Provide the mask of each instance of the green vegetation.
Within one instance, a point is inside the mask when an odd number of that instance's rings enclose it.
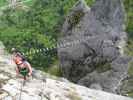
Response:
[[[23,3],[24,5],[30,7],[28,6],[32,6],[35,1],[36,0],[23,0],[24,2]]]
[[[129,64],[129,68],[128,72],[130,76],[133,76],[133,62],[130,62]]]
[[[126,53],[127,53],[132,56],[133,54],[132,50],[131,50],[133,46],[133,0],[124,0],[125,7],[127,14],[127,26],[126,30],[128,34],[129,38],[127,47],[129,47],[126,49]]]
[[[111,69],[111,64],[107,62],[105,63],[104,61],[102,64],[98,64],[95,66],[98,66],[96,70],[98,71],[96,72],[102,73],[107,71]]]
[[[129,55],[129,56],[133,56],[133,40],[130,36],[127,42],[127,45],[125,49],[125,53]]]
[[[59,64],[58,60],[54,62],[53,65],[50,66],[53,66],[44,70],[50,74],[57,76],[62,76],[62,72],[60,68],[59,69]]]
[[[129,34],[130,35],[128,36],[133,38],[133,0],[124,0],[125,7],[127,14],[127,29],[126,29]]]
[[[131,97],[133,97],[133,92],[128,92],[128,96]]]
[[[9,3],[6,1],[8,0],[0,0],[0,7],[4,6]]]
[[[129,55],[129,56],[133,56],[133,1],[131,0],[124,0],[126,10],[127,14],[127,26],[126,30],[128,34],[128,38],[127,45],[125,49],[125,53]],[[133,85],[133,80],[131,79],[128,80],[128,81],[124,86],[125,93],[123,94],[127,94],[129,97],[133,97],[133,89],[131,88]],[[129,68],[128,73],[131,78],[133,75],[133,62],[130,62],[129,64]]]
[[[125,48],[125,51],[128,55],[133,56],[133,0],[124,0],[125,7],[127,14],[127,25],[126,30],[128,34],[128,38],[129,38],[127,43],[127,45],[128,43],[127,48]]]
[[[133,83],[133,79],[131,78],[129,79],[127,80],[129,81],[124,81],[124,84],[123,84],[121,89],[123,90],[122,92],[122,96],[123,95],[130,97],[133,97],[133,87],[132,89]]]

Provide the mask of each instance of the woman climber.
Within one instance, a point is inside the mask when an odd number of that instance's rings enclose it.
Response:
[[[13,48],[12,47],[11,53],[12,51],[13,58],[12,58],[15,64],[17,65],[16,70],[17,75],[21,74],[23,77],[25,81],[27,79],[27,75],[28,77],[32,75],[32,68],[28,61],[27,62],[25,58],[17,49]]]

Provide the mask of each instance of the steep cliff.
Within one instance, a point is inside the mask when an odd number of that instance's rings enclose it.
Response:
[[[61,48],[58,48],[58,53],[60,61],[60,66],[63,72],[63,76],[72,81],[79,84],[92,88],[94,88],[110,92],[121,94],[121,85],[123,80],[128,77],[128,71],[129,67],[128,65],[129,61],[133,58],[124,55],[124,48],[126,44],[127,36],[125,31],[125,20],[126,18],[122,0],[96,0],[95,4],[90,8],[87,6],[85,1],[83,0],[79,0],[74,6],[71,10],[66,19],[63,26],[62,32],[63,34],[59,41],[60,44],[70,44],[66,46]]]

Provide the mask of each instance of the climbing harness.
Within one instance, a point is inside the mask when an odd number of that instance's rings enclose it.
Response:
[[[21,68],[19,71],[19,72],[24,78],[25,81],[26,79],[27,74],[28,75],[29,70],[26,68]]]

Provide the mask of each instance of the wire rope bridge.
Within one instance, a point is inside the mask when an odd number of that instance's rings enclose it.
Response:
[[[57,53],[57,49],[62,48],[64,49],[68,47],[72,47],[83,42],[88,41],[86,40],[90,39],[90,36],[84,37],[85,36],[81,37],[76,37],[70,36],[72,37],[68,37],[62,38],[62,39],[58,41],[54,40],[51,41],[53,41],[58,44],[52,46],[48,48],[44,47],[45,48],[38,48],[40,49],[37,48],[33,50],[34,49],[31,49],[25,53],[22,52],[23,55],[27,56],[36,54],[41,53],[43,53],[45,55],[49,54],[50,50],[51,51],[55,53]],[[73,39],[74,37],[74,41]]]

